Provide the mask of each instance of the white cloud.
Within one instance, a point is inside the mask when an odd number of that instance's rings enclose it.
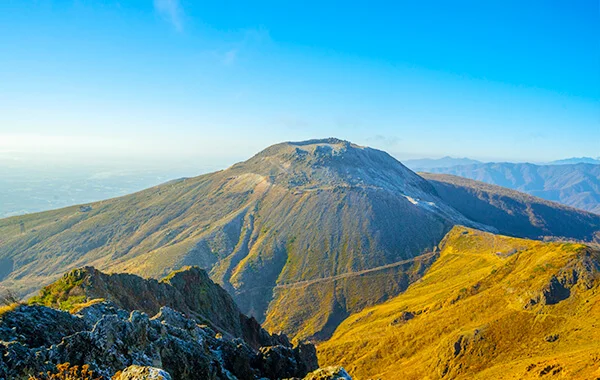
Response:
[[[175,28],[179,32],[183,31],[183,10],[179,1],[180,0],[154,0],[154,4],[155,10],[168,20]]]

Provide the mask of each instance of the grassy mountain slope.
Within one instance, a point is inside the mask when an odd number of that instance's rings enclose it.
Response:
[[[569,206],[600,214],[600,164],[582,163],[555,165],[537,165],[525,163],[487,163],[485,164],[463,165],[441,168],[424,169],[428,171],[456,175],[517,190],[552,201],[556,201]]]
[[[593,242],[599,240],[600,218],[595,214],[575,209],[513,190],[456,176],[440,174],[421,173],[434,187],[437,193],[444,201],[472,220],[484,224],[496,226],[502,234],[536,239],[553,236]]]
[[[571,243],[546,243],[497,235],[456,226],[445,238],[441,245],[440,257],[421,280],[410,286],[406,292],[385,303],[352,315],[340,325],[330,340],[319,347],[320,363],[341,363],[356,379],[377,378],[395,378],[401,373],[404,379],[476,378],[513,379],[537,378],[554,375],[560,378],[596,379],[600,374],[600,330],[597,325],[600,312],[600,253],[584,245]]]
[[[127,196],[91,204],[87,207],[76,207],[0,220],[0,284],[28,294],[57,279],[60,274],[77,267],[92,266],[106,272],[124,272],[160,279],[170,272],[185,266],[196,265],[207,270],[213,280],[223,286],[233,297],[244,313],[254,316],[274,331],[283,330],[293,336],[324,338],[333,330],[343,316],[396,295],[417,278],[429,261],[417,261],[391,267],[386,266],[415,258],[431,251],[454,225],[459,224],[494,231],[507,231],[513,222],[520,221],[505,210],[502,218],[484,224],[471,220],[442,199],[432,184],[409,170],[386,153],[335,139],[276,144],[248,160],[216,173],[175,181]],[[537,210],[533,210],[525,226],[552,235],[564,232],[551,225],[542,228],[534,225]],[[563,236],[583,240],[590,237],[573,228]],[[561,209],[563,224],[583,223]],[[581,231],[600,230],[599,216]],[[281,286],[320,279],[306,287]],[[378,267],[382,271],[364,272]]]

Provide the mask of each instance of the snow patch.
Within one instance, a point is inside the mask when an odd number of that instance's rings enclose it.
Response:
[[[439,207],[434,203],[436,202],[424,201],[418,198],[414,198],[410,196],[403,194],[402,193],[403,198],[404,196],[408,201],[412,203],[412,204],[425,209],[432,210],[436,209]]]

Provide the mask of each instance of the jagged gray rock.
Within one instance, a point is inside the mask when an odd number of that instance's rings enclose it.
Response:
[[[108,379],[121,370],[121,379],[159,379],[158,373],[149,367],[161,369],[174,379],[188,380],[197,379],[257,379],[302,378],[309,372],[317,368],[316,353],[314,345],[304,344],[294,347],[289,344],[262,347],[257,351],[241,338],[228,339],[207,326],[199,325],[195,321],[168,307],[161,308],[158,314],[151,318],[146,314],[136,310],[128,313],[108,302],[100,302],[84,308],[75,315],[43,306],[20,306],[0,316],[0,378],[11,379],[53,370],[56,364],[68,362],[74,365],[88,364],[96,374]],[[132,377],[137,373],[147,373],[146,377]]]
[[[152,367],[132,365],[123,370],[120,374],[113,378],[113,380],[172,380],[171,375],[161,369]]]
[[[321,368],[308,374],[303,380],[352,380],[352,378],[346,371],[343,367],[335,366],[329,367]]]

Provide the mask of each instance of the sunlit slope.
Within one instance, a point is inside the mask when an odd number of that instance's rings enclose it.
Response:
[[[496,235],[456,226],[445,238],[439,258],[421,280],[410,286],[406,292],[381,305],[366,309],[349,317],[338,328],[331,339],[319,346],[320,363],[341,363],[357,379],[377,378],[428,379],[450,378],[513,379],[549,377],[572,379],[596,379],[600,374],[600,253],[584,245],[565,243],[545,243]]]

